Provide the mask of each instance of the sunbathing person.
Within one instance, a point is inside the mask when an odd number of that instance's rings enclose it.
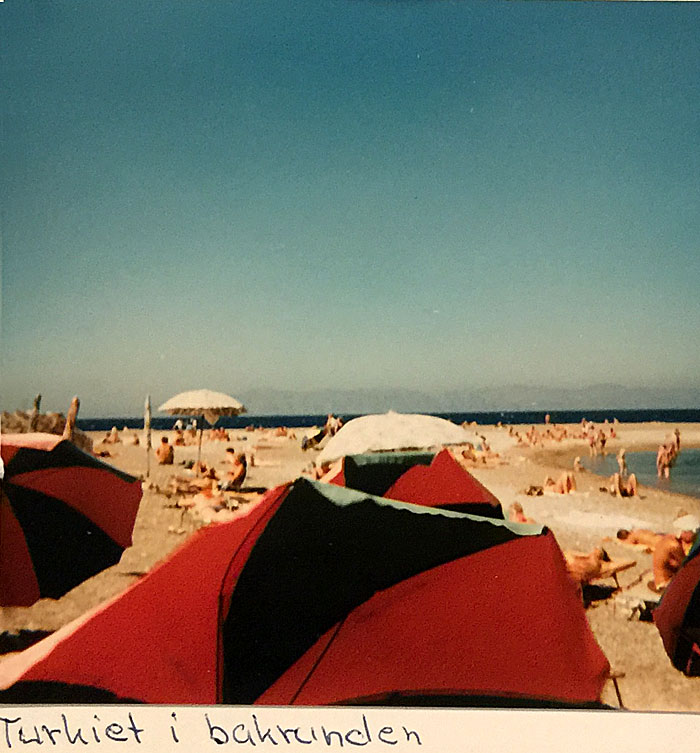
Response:
[[[570,576],[576,583],[581,584],[587,583],[601,575],[604,563],[608,563],[611,561],[609,556],[603,548],[598,547],[589,554],[565,553],[566,564],[567,570]]]
[[[513,502],[508,509],[508,514],[507,519],[512,522],[530,524],[535,524],[535,521],[531,518],[527,517],[524,513],[522,506],[519,502]]]
[[[172,445],[170,445],[167,436],[162,436],[160,445],[156,449],[155,453],[158,463],[162,465],[172,465],[174,461],[174,449]]]
[[[476,451],[472,443],[468,442],[466,445],[466,449],[462,451],[461,455],[463,459],[469,461],[473,462],[477,462],[478,458]]]
[[[627,479],[623,479],[619,473],[615,473],[610,480],[610,493],[615,496],[626,497],[632,497],[637,495],[637,480],[635,474],[631,474]]]
[[[693,532],[684,532],[679,536],[669,534],[662,537],[656,545],[653,554],[652,562],[654,585],[657,591],[663,590],[680,568],[685,558],[685,553],[683,545],[688,533],[694,538]]]
[[[228,459],[231,461],[231,469],[225,475],[219,487],[223,490],[239,490],[243,483],[247,474],[247,463],[245,453],[235,453],[234,448],[227,448]]]
[[[567,494],[576,490],[576,485],[573,473],[569,472],[565,472],[555,481],[549,476],[546,477],[543,483],[544,490],[562,494]]]
[[[201,477],[216,478],[216,473],[214,467],[210,467],[203,461],[196,461],[192,466],[192,470],[194,474]]]
[[[113,426],[111,430],[105,436],[101,441],[102,444],[116,444],[121,442],[118,432],[117,427]]]
[[[664,538],[665,534],[660,533],[656,533],[648,529],[635,529],[631,530],[623,529],[619,529],[616,535],[618,540],[627,544],[643,546],[647,552],[653,552],[660,540]]]

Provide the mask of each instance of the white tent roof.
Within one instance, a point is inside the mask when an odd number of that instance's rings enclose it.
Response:
[[[392,411],[385,414],[370,415],[359,417],[348,422],[329,441],[318,457],[317,463],[331,462],[347,455],[359,454],[377,451],[437,448],[445,445],[464,444],[473,439],[462,427],[442,418],[419,414],[400,414]]]

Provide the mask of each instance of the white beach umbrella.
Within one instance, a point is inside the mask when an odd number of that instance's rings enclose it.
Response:
[[[235,416],[246,412],[245,407],[236,399],[226,394],[204,389],[181,392],[163,403],[158,410],[174,415],[204,416],[210,425],[214,425],[220,416]]]
[[[391,411],[385,414],[367,415],[350,420],[329,441],[318,457],[318,464],[334,461],[339,458],[349,455],[380,451],[437,448],[447,445],[465,444],[471,440],[471,436],[462,427],[442,418],[420,414],[401,414]]]
[[[236,399],[226,394],[204,389],[181,392],[160,405],[158,410],[174,415],[203,416],[210,425],[214,425],[220,416],[235,416],[246,412],[246,408]],[[203,427],[200,426],[198,457],[198,462],[201,454],[201,446]]]

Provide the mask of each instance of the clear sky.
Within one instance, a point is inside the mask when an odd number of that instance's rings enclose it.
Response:
[[[252,390],[411,388],[430,392],[516,383],[557,387],[601,382],[698,387],[700,377],[700,57],[695,3],[473,2],[386,0],[120,0],[8,0],[0,5],[2,32],[2,408],[28,407],[37,391],[44,395],[43,408],[66,411],[71,395],[81,395],[81,415],[139,414],[147,391],[157,404],[182,390],[208,386],[244,398]],[[264,398],[250,410],[265,412]]]

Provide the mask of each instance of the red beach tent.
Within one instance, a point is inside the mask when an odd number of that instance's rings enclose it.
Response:
[[[101,701],[109,699],[164,704],[232,704],[317,705],[366,703],[414,705],[596,705],[609,672],[609,664],[595,640],[553,534],[545,528],[514,524],[388,500],[353,490],[302,478],[270,491],[246,517],[202,529],[157,568],[117,598],[0,665],[0,702]]]
[[[400,501],[482,516],[503,519],[503,513],[499,500],[455,459],[448,449],[444,449],[436,454],[421,452],[381,452],[343,457],[341,470],[329,482]]]
[[[696,676],[700,675],[700,539],[698,537],[681,568],[674,576],[664,592],[660,602],[653,612],[653,619],[662,639],[664,648],[674,667],[689,675]]]
[[[124,549],[131,545],[133,528],[142,494],[141,484],[138,480],[80,450],[77,446],[57,435],[40,433],[0,434],[0,450],[4,466],[0,504],[0,606],[29,606],[41,598],[59,598],[83,581],[118,562]]]

